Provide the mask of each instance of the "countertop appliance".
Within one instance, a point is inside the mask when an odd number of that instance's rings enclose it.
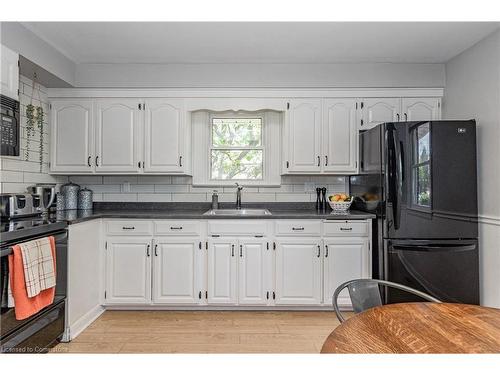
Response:
[[[355,196],[354,208],[376,214],[378,219],[373,222],[373,277],[404,284],[430,294],[443,301],[475,304],[479,304],[479,262],[477,208],[476,125],[474,120],[464,121],[437,121],[385,123],[360,133],[360,175],[350,176],[350,193]],[[416,300],[411,296],[392,290],[385,290],[385,302],[390,303]]]
[[[67,289],[67,222],[44,216],[38,216],[29,218],[15,219],[1,222],[0,231],[1,238],[0,245],[0,289],[1,293],[0,338],[0,353],[32,353],[45,352],[62,337],[65,327],[65,304]],[[54,302],[36,314],[24,320],[16,320],[14,313],[14,308],[9,308],[7,304],[7,281],[9,276],[8,257],[12,252],[12,245],[51,235],[55,236],[56,248],[56,290]]]
[[[39,195],[29,194],[16,194],[4,193],[0,195],[0,214],[1,218],[11,219],[16,218],[37,215],[42,213],[42,203]]]
[[[28,190],[32,192],[33,194],[38,196],[40,201],[40,207],[43,212],[47,212],[52,205],[56,197],[56,184],[38,184],[29,187]]]
[[[4,95],[0,95],[0,155],[19,156],[20,148],[20,103],[17,101]]]

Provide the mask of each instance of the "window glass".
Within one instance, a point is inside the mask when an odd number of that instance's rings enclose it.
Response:
[[[212,122],[212,145],[217,147],[222,146],[226,146],[230,147],[237,146],[261,146],[262,142],[262,120],[259,118],[214,118]]]

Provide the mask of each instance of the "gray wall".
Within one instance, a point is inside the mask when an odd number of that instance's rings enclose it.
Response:
[[[500,127],[500,30],[489,36],[451,60],[446,65],[446,85],[443,103],[444,119],[469,119],[473,118],[477,119],[478,185],[479,189],[478,193],[480,221],[481,265],[481,281],[482,303],[489,306],[500,307]]]
[[[444,64],[416,64],[367,63],[363,64],[81,64],[77,66],[76,75],[76,87],[201,87],[260,87],[285,88],[316,87],[320,88],[329,87],[444,87],[445,81],[445,75]]]

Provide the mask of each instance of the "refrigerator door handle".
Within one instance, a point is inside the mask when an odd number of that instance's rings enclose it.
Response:
[[[460,245],[456,245],[448,246],[436,244],[431,244],[427,245],[393,245],[392,248],[396,251],[422,251],[426,252],[441,251],[453,252],[468,251],[472,251],[477,248],[475,244]]]
[[[392,129],[393,135],[395,158],[395,187],[396,195],[395,199],[393,203],[394,221],[394,225],[395,229],[399,229],[400,225],[401,212],[402,190],[402,168],[403,170],[402,161],[402,155],[400,146],[400,142],[398,138],[396,129]]]

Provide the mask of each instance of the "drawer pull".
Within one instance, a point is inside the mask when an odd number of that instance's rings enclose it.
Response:
[[[343,231],[352,231],[353,228],[352,227],[346,228],[341,227],[340,230]]]
[[[297,231],[303,231],[304,229],[304,227],[292,227],[292,230]]]
[[[125,226],[121,228],[124,230],[135,230],[135,227],[134,226],[130,227],[125,227]]]
[[[181,227],[170,227],[171,230],[182,230],[183,229],[182,225]]]

